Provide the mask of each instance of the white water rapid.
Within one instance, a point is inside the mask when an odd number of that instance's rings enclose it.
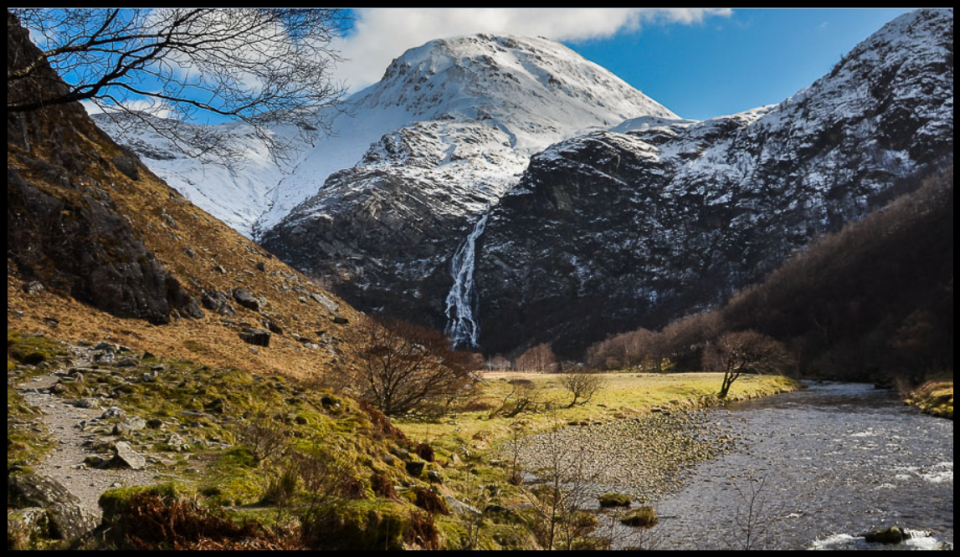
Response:
[[[452,341],[455,347],[468,344],[477,348],[480,330],[478,321],[474,313],[477,308],[478,297],[474,284],[475,251],[476,241],[484,231],[489,213],[488,211],[475,225],[473,229],[466,239],[457,250],[452,261],[451,272],[454,283],[446,299],[446,307],[447,325],[445,331]]]

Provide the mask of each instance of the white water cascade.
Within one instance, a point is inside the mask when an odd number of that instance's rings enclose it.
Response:
[[[466,239],[457,250],[452,260],[451,272],[454,283],[446,299],[446,307],[447,325],[445,331],[455,346],[468,344],[477,348],[480,330],[478,321],[474,313],[477,308],[478,298],[473,278],[475,265],[475,252],[476,240],[483,234],[489,214],[489,211],[475,224],[473,229]]]

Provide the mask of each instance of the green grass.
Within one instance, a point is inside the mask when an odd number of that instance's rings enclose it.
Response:
[[[568,407],[570,396],[560,385],[557,374],[500,373],[491,375],[481,393],[471,406],[486,409],[457,412],[437,420],[394,419],[394,423],[412,440],[432,444],[439,458],[444,459],[461,447],[484,451],[512,437],[514,427],[519,426],[526,435],[541,432],[553,426],[556,420],[566,423],[588,421],[607,422],[649,412],[654,408],[691,408],[721,403],[716,397],[722,381],[722,373],[640,374],[634,373],[604,373],[605,385],[587,404]],[[726,400],[733,401],[770,395],[800,388],[799,382],[785,377],[748,375],[742,377],[733,384]],[[511,379],[529,379],[538,389],[536,411],[522,413],[511,419],[501,414],[491,417],[492,410],[498,408],[513,386],[507,382]]]

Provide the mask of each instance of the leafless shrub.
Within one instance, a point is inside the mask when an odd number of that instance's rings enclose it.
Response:
[[[283,422],[273,417],[265,410],[260,410],[244,425],[240,429],[239,434],[241,442],[249,448],[258,463],[280,459],[289,451],[291,441],[289,429]]]
[[[489,416],[492,418],[500,414],[508,418],[515,417],[525,411],[535,411],[540,401],[542,394],[541,390],[534,381],[519,379],[511,382],[512,389],[502,400],[498,408],[492,411]]]
[[[562,374],[559,380],[561,386],[567,390],[573,397],[569,407],[573,407],[579,400],[582,405],[588,403],[591,398],[604,387],[605,381],[604,377],[598,373],[582,372],[576,373],[568,373]]]

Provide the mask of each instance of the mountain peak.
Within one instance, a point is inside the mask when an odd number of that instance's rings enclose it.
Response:
[[[485,116],[509,120],[515,112],[541,116],[547,129],[583,129],[596,126],[609,127],[629,118],[644,116],[676,118],[675,114],[603,68],[556,41],[540,37],[476,34],[435,40],[407,51],[392,62],[379,83],[358,94],[367,106],[405,108],[419,119],[430,119],[451,115],[480,120]]]

